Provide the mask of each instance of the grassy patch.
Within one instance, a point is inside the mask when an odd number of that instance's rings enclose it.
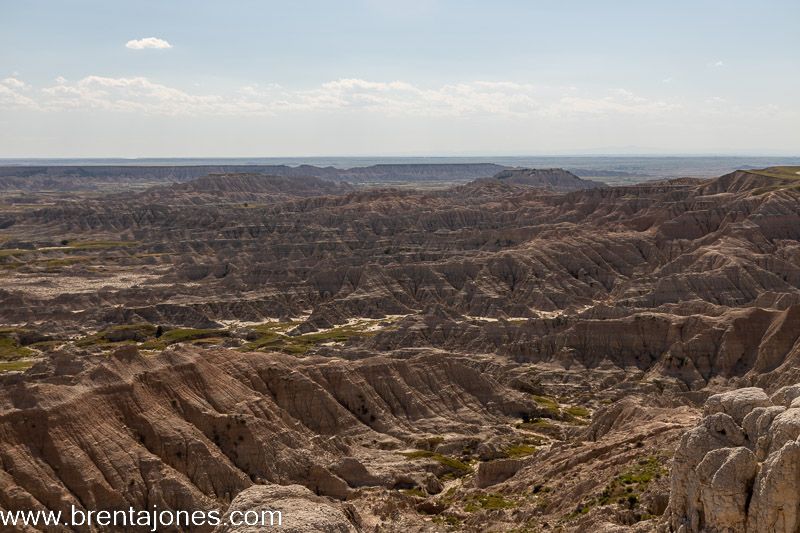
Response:
[[[504,451],[505,455],[510,458],[519,458],[528,456],[533,454],[537,451],[537,447],[532,445],[526,444],[520,444],[511,446]]]
[[[457,459],[438,453],[426,450],[415,450],[417,451],[403,453],[404,456],[410,459],[432,459],[448,469],[449,473],[456,477],[460,477],[468,474],[472,472],[472,468],[468,465]]]
[[[178,328],[166,331],[158,338],[146,341],[142,344],[142,348],[147,349],[162,349],[167,346],[182,342],[191,342],[195,343],[198,341],[229,336],[229,331],[222,329],[206,329],[184,328]]]
[[[590,412],[587,408],[579,406],[570,406],[563,411],[570,416],[581,418],[586,418],[590,417]]]
[[[0,361],[0,372],[15,371],[22,371],[26,370],[32,366],[36,362],[29,360],[17,360],[15,361]]]
[[[546,430],[555,428],[556,426],[552,423],[545,419],[539,418],[533,418],[526,422],[522,422],[516,425],[517,429],[538,430]]]
[[[87,250],[111,248],[124,247],[129,247],[139,245],[140,243],[136,241],[103,241],[98,241],[69,242],[65,247],[75,250]]]
[[[463,509],[468,512],[475,512],[481,510],[486,510],[509,509],[517,507],[517,503],[511,500],[506,499],[502,495],[495,493],[488,493],[484,494],[474,494],[469,496],[466,500],[466,504]]]
[[[778,166],[774,167],[771,167],[760,169],[747,170],[746,172],[759,175],[782,179],[796,180],[800,180],[800,166]]]
[[[409,496],[422,498],[426,498],[427,496],[425,492],[422,489],[418,488],[412,488],[410,489],[402,489],[401,492],[402,493]]]
[[[14,337],[0,333],[0,360],[13,361],[36,355],[34,351],[26,347],[20,346],[18,342]]]
[[[458,517],[450,515],[438,515],[433,518],[433,522],[438,525],[441,525],[454,528],[461,526],[461,521]]]
[[[136,342],[142,342],[155,335],[156,327],[151,324],[129,324],[121,325],[111,326],[93,335],[87,336],[75,342],[77,346],[83,347],[113,345],[118,345]]]
[[[271,323],[252,328],[262,334],[260,337],[244,346],[243,349],[250,351],[279,351],[291,354],[304,354],[314,347],[330,343],[343,343],[354,337],[365,337],[373,335],[373,331],[368,331],[367,327],[371,325],[373,321],[362,321],[354,324],[336,327],[324,331],[290,336],[285,333],[298,324],[294,323]]]
[[[40,261],[35,261],[33,264],[44,267],[48,272],[61,270],[62,268],[89,261],[91,258],[84,256],[77,256],[75,257],[56,259],[52,259]]]
[[[606,486],[601,494],[587,503],[580,506],[565,518],[570,519],[587,512],[594,506],[603,506],[615,503],[632,509],[638,505],[640,497],[652,481],[668,474],[668,470],[662,464],[660,458],[653,456],[642,459],[618,475]]]
[[[557,400],[553,398],[545,396],[537,395],[532,395],[533,399],[538,405],[546,410],[554,416],[557,416],[559,412],[559,404]]]
[[[25,254],[35,250],[23,249],[0,249],[0,258],[7,257],[12,257]]]
[[[776,183],[753,189],[752,195],[762,195],[769,192],[784,189],[800,190],[800,167],[794,166],[778,166],[763,169],[747,170],[747,172],[751,174],[769,177],[778,180]]]
[[[580,406],[572,406],[562,407],[559,403],[557,399],[551,397],[539,395],[531,395],[538,406],[546,411],[544,417],[549,418],[562,420],[566,422],[582,424],[585,423],[585,419],[590,418],[591,412],[587,408]],[[523,419],[523,423],[529,424],[533,422]]]

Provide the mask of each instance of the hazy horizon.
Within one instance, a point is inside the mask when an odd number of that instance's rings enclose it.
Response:
[[[799,153],[800,38],[793,25],[800,17],[800,4],[788,0],[649,3],[552,2],[421,0],[400,3],[383,0],[273,2],[153,1],[122,2],[34,0],[4,3],[0,28],[0,158],[189,157],[210,153],[218,157],[290,157],[459,156],[537,154],[584,155],[782,155]]]

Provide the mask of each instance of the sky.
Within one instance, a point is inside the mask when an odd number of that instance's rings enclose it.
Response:
[[[555,0],[340,0],[334,1],[210,0],[0,0],[0,157],[221,157],[632,154],[800,155],[800,4],[797,0],[729,1]]]

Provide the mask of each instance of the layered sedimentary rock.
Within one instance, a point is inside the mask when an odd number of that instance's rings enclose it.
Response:
[[[793,387],[766,395],[800,380],[800,211],[800,191],[792,168],[737,172],[711,180],[679,179],[622,187],[595,187],[559,171],[512,171],[509,178],[490,178],[436,190],[358,187],[316,178],[222,174],[120,195],[13,195],[0,208],[0,371],[0,507],[46,509],[146,506],[240,510],[280,498],[313,529],[322,518],[341,530],[482,531],[522,527],[570,531],[651,531],[658,525],[687,530],[753,528],[752,522],[794,527],[791,494],[794,455]],[[709,396],[705,418],[695,429],[702,405]],[[306,505],[317,505],[321,514],[299,512]],[[557,191],[549,179],[574,189]]]
[[[213,174],[254,174],[292,178],[304,178],[313,177],[336,181],[361,182],[428,182],[433,181],[454,182],[467,181],[492,175],[503,169],[500,164],[384,164],[342,169],[330,166],[322,167],[306,164],[297,166],[277,165],[244,165],[134,166],[79,165],[63,166],[0,166],[0,191],[81,191],[112,190],[121,186],[138,187],[168,182],[183,182]]]
[[[500,172],[494,175],[492,179],[498,180],[504,183],[550,189],[556,191],[565,192],[604,187],[604,184],[594,181],[582,179],[568,171],[556,168],[557,169],[511,169]]]

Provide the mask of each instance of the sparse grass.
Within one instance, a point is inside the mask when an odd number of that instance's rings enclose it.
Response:
[[[747,170],[748,173],[783,179],[800,180],[800,166],[777,166],[775,167],[770,167],[762,169],[757,169]]]
[[[301,355],[313,348],[320,345],[330,343],[343,343],[354,337],[368,337],[375,333],[366,329],[374,321],[364,321],[354,324],[336,327],[325,331],[296,335],[285,335],[298,323],[271,323],[252,328],[261,333],[261,337],[245,345],[243,349],[249,351],[280,351],[285,353]]]
[[[52,259],[32,262],[33,264],[44,267],[48,271],[56,271],[62,268],[89,261],[91,258],[84,256],[73,257],[58,259]]]
[[[539,418],[533,418],[531,420],[517,424],[517,429],[540,430],[546,430],[555,428],[556,426],[552,423],[547,420]]]
[[[553,416],[557,416],[559,413],[559,404],[557,400],[553,398],[546,396],[536,395],[531,396],[538,405],[546,410]]]
[[[409,489],[402,489],[401,492],[406,495],[414,497],[425,498],[428,496],[426,494],[422,489],[418,488],[413,488]]]
[[[762,195],[769,192],[784,189],[800,190],[800,167],[796,166],[778,166],[761,169],[747,170],[748,173],[772,178],[780,181],[773,184],[753,189],[752,195]]]
[[[32,348],[43,351],[50,351],[65,342],[62,340],[47,340],[45,341],[41,341],[30,344],[30,348]]]
[[[195,342],[215,338],[226,337],[230,335],[228,331],[223,329],[206,329],[184,328],[178,328],[166,331],[158,338],[146,341],[141,345],[143,349],[162,349],[167,346],[182,342]]]
[[[86,250],[110,248],[123,247],[129,247],[139,245],[140,243],[136,241],[100,241],[67,242],[69,243],[65,246],[68,248],[80,250]]]
[[[7,361],[14,361],[35,355],[34,351],[26,347],[20,346],[16,339],[8,334],[0,332],[0,360]]]
[[[122,325],[111,326],[93,335],[87,336],[75,342],[76,346],[83,347],[112,345],[110,346],[116,346],[144,341],[154,335],[156,331],[156,327],[151,324],[128,324]]]
[[[0,249],[0,258],[5,257],[12,257],[29,253],[35,250],[23,249]]]
[[[587,408],[579,406],[570,406],[564,410],[565,413],[573,417],[586,418],[590,417],[590,412]]]
[[[509,458],[519,458],[528,456],[533,454],[537,451],[537,447],[532,445],[526,444],[517,444],[519,445],[514,445],[507,448],[504,453]]]
[[[496,493],[487,493],[483,494],[472,494],[467,498],[464,510],[468,512],[475,512],[481,510],[486,510],[509,509],[517,507],[517,503],[504,497],[500,494]]]
[[[564,518],[569,520],[587,512],[594,506],[603,506],[611,504],[618,504],[633,509],[638,505],[640,497],[652,481],[668,474],[668,470],[663,466],[660,457],[651,456],[642,459],[610,481],[601,494],[587,503],[581,505]]]
[[[451,515],[438,515],[433,518],[433,522],[438,525],[442,525],[454,528],[461,526],[461,521],[458,517]]]
[[[32,366],[36,362],[31,360],[17,360],[13,361],[0,361],[0,373],[4,372],[13,371],[22,371],[26,370]]]
[[[472,469],[469,465],[457,459],[438,453],[426,450],[415,450],[417,451],[403,453],[404,456],[410,459],[431,459],[439,463],[443,466],[447,468],[449,472],[455,477],[460,477],[471,473]]]

